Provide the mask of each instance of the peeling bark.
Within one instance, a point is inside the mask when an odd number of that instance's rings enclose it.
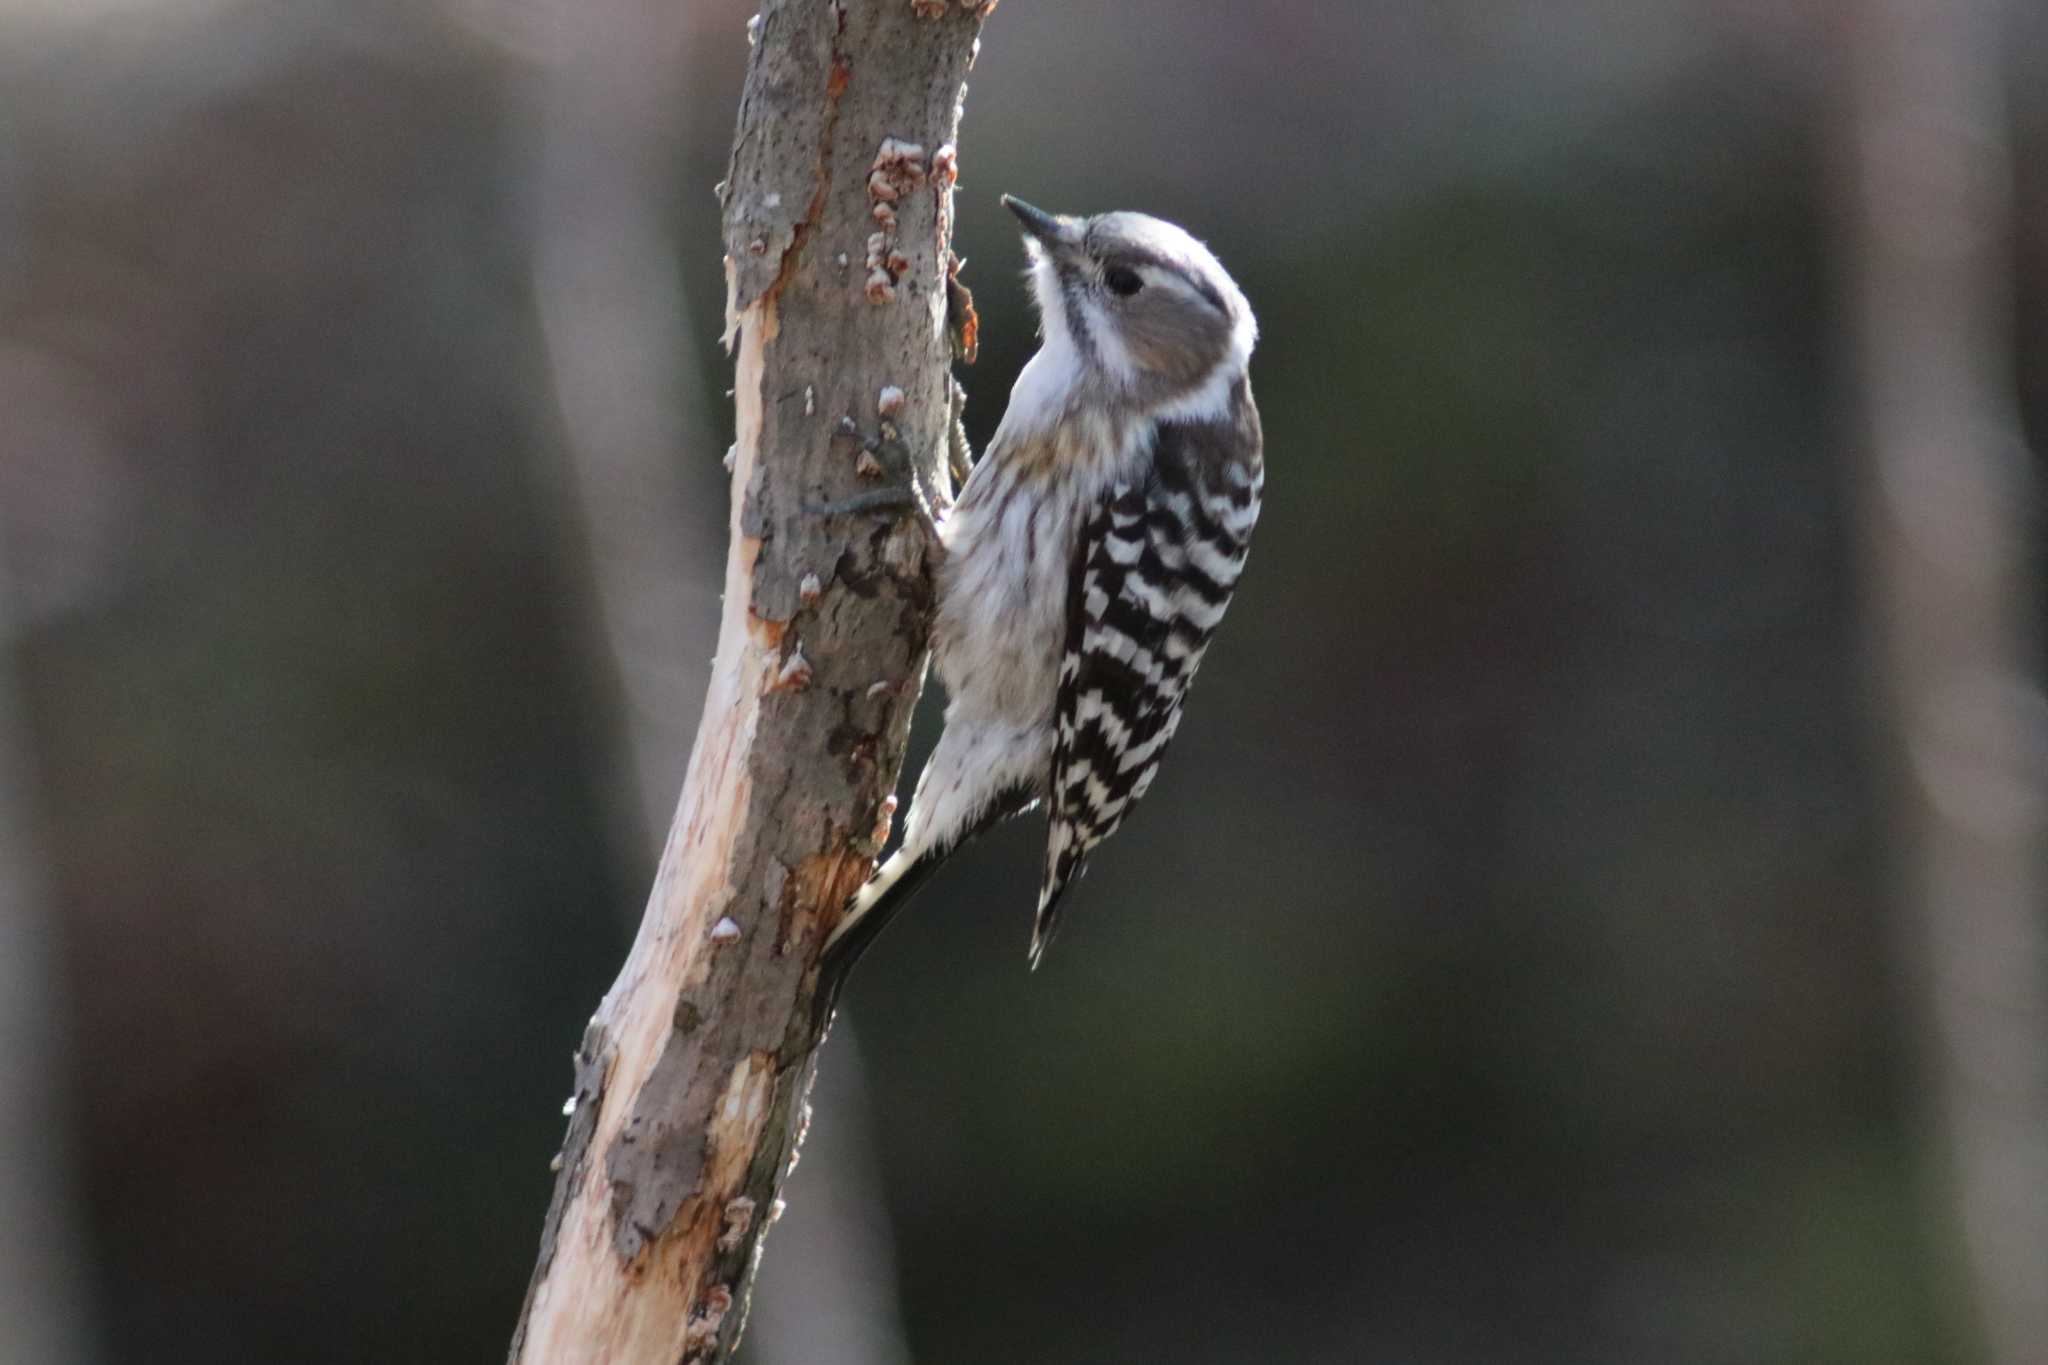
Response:
[[[883,389],[893,388],[890,419],[931,486],[942,486],[948,417],[946,307],[952,176],[928,174],[931,153],[952,147],[985,5],[915,7],[906,0],[770,0],[760,15],[725,188],[729,343],[737,346],[731,536],[718,653],[682,796],[635,944],[578,1052],[575,1109],[512,1357],[513,1362],[709,1362],[727,1357],[743,1329],[748,1285],[800,1132],[816,1052],[809,1013],[822,941],[878,850],[924,665],[931,601],[925,538],[914,520],[811,517],[803,506],[854,492],[856,444],[837,434],[841,417],[875,431]]]

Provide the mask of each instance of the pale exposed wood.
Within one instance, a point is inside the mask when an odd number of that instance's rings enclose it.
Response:
[[[2010,179],[1999,78],[2002,17],[1997,3],[1875,0],[1848,7],[1848,99],[1841,144],[1851,269],[1849,300],[1863,417],[1864,551],[1887,745],[1896,776],[1894,814],[1911,975],[1923,998],[1931,1109],[1947,1153],[1950,1214],[1966,1248],[1966,1279],[1992,1362],[2039,1362],[2048,1350],[2048,931],[2044,931],[2043,829],[2048,817],[2048,705],[2040,686],[2037,583],[2030,561],[2038,520],[2015,404],[2011,354]]]
[[[939,479],[947,423],[944,265],[951,217],[950,179],[928,175],[931,154],[950,144],[985,7],[785,0],[762,9],[725,192],[730,331],[737,343],[731,539],[717,657],[683,793],[645,916],[625,966],[593,1019],[577,1058],[576,1103],[512,1360],[548,1365],[722,1360],[738,1339],[752,1267],[795,1145],[814,1058],[808,1011],[822,938],[877,851],[923,666],[930,596],[923,532],[910,520],[814,518],[803,504],[855,491],[854,447],[834,430],[841,415],[872,431],[882,387],[904,391],[894,422],[932,480]],[[885,140],[917,147],[926,172],[905,175],[899,146],[879,187],[869,178]]]

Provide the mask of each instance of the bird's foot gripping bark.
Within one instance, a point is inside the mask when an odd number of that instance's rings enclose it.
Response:
[[[829,502],[806,504],[805,511],[818,517],[870,513],[913,514],[936,543],[940,521],[952,504],[943,491],[928,485],[894,423],[884,419],[876,434],[864,433],[852,417],[841,417],[836,435],[856,442],[862,453],[858,467],[866,474],[886,480],[884,485]]]
[[[963,422],[966,393],[957,378],[949,375],[948,464],[956,491],[964,486],[973,469],[975,461]]]

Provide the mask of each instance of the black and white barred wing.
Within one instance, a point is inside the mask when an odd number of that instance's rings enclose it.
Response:
[[[1262,476],[1255,411],[1246,423],[1162,427],[1150,476],[1141,483],[1116,487],[1084,528],[1079,541],[1059,687],[1050,791],[1047,856],[1031,949],[1035,966],[1056,928],[1058,902],[1093,848],[1115,831],[1155,777],[1163,751],[1180,723],[1184,696],[1241,574],[1258,509]]]

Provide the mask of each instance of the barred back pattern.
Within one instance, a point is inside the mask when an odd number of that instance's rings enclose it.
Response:
[[[1088,852],[1114,832],[1149,786],[1181,717],[1185,694],[1241,575],[1263,487],[1262,436],[1248,381],[1239,378],[1224,413],[1212,420],[1160,424],[1149,461],[1140,473],[1115,485],[1085,523],[1077,544],[1068,613],[1067,642],[1060,666],[1046,861],[1031,949],[1035,965],[1057,928],[1059,898],[1082,871]]]

